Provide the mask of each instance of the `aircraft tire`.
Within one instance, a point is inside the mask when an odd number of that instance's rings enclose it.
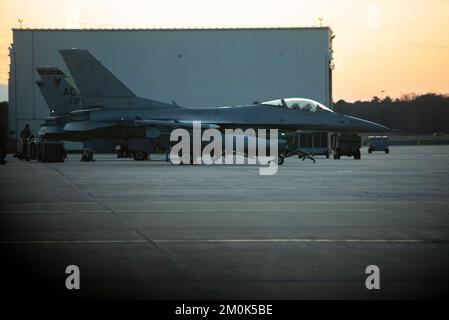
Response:
[[[147,153],[143,151],[136,151],[133,156],[134,156],[134,160],[139,161],[143,161],[148,159],[148,153]]]
[[[277,161],[277,163],[278,165],[282,165],[285,161],[284,157],[280,155],[279,155]]]

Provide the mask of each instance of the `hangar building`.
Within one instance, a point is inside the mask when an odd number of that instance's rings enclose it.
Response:
[[[40,79],[35,69],[40,66],[57,66],[69,75],[58,49],[76,48],[87,49],[131,89],[136,95],[166,102],[174,101],[179,105],[190,107],[207,107],[246,104],[256,101],[266,101],[284,97],[304,97],[313,99],[331,107],[332,97],[332,31],[329,27],[309,28],[247,28],[223,29],[13,29],[13,43],[10,50],[9,104],[9,129],[18,132],[28,122],[33,132],[37,132],[45,117],[50,114],[44,100],[35,84],[35,80]]]

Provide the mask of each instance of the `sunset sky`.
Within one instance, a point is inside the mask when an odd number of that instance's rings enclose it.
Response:
[[[0,0],[0,101],[7,99],[7,83],[9,66],[8,47],[12,41],[11,28],[19,27],[18,18],[22,18],[24,28],[132,28],[249,27],[287,27],[319,25],[318,17],[324,17],[323,24],[331,27],[336,35],[334,43],[334,55],[336,67],[334,74],[334,100],[343,99],[351,101],[370,98],[384,90],[386,95],[397,97],[404,93],[414,92],[418,93],[433,92],[449,94],[449,0],[443,0],[279,0],[274,1],[258,0],[168,0],[164,1],[138,0]]]

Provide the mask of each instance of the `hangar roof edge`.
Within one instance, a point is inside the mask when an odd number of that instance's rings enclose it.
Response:
[[[208,27],[200,28],[202,27],[186,28],[75,28],[71,29],[63,28],[12,28],[12,31],[59,31],[63,32],[66,31],[70,32],[83,31],[93,31],[91,32],[100,31],[202,31],[221,30],[225,31],[232,30],[310,30],[317,29],[330,30],[332,31],[331,27],[327,26],[317,27],[319,26],[304,26],[284,27],[281,26],[277,27],[234,27],[212,28]]]

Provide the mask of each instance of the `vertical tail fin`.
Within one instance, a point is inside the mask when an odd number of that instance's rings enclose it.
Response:
[[[41,85],[38,85],[40,89],[46,91],[46,94],[43,94],[48,106],[56,114],[67,114],[74,110],[81,109],[81,97],[77,88],[72,79],[68,77],[60,70],[54,67],[41,67],[36,69],[41,78]]]
[[[55,102],[53,99],[53,98],[50,93],[49,93],[47,88],[44,84],[42,80],[37,80],[36,83],[49,109],[52,111],[54,110],[54,106]]]
[[[92,98],[130,98],[136,96],[129,89],[92,55],[87,50],[71,49],[59,51],[65,62],[83,97],[87,99]]]

